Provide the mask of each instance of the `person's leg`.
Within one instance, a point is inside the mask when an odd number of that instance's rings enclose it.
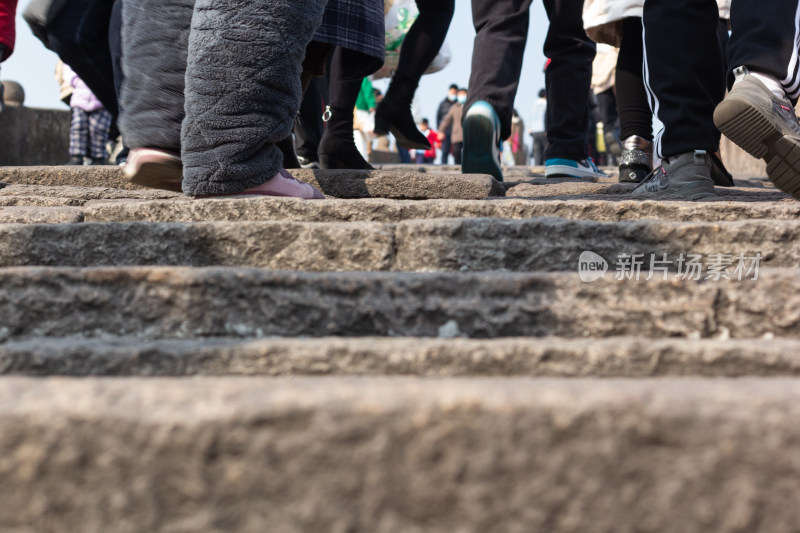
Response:
[[[798,58],[800,34],[796,22],[800,16],[800,7],[797,0],[778,0],[767,3],[757,3],[752,0],[737,0],[731,11],[732,34],[727,48],[728,64],[732,69],[735,81],[730,92],[714,113],[714,122],[726,136],[753,156],[767,160],[767,176],[781,189],[800,199],[800,129],[793,106],[800,95],[800,62]]]
[[[591,127],[589,115],[589,98],[591,81],[592,65],[596,52],[596,46],[583,29],[582,12],[582,0],[545,0],[544,4],[550,23],[544,47],[545,55],[551,60],[545,72],[545,80],[547,95],[547,127],[548,145],[545,152],[546,177],[559,177],[593,178],[603,176],[588,159],[588,140],[587,133]]]
[[[112,66],[114,82],[114,87],[117,98],[118,107],[121,107],[120,100],[123,76],[121,55],[122,57],[122,0],[114,0],[109,25],[109,46],[112,62]],[[130,149],[125,145],[123,139],[123,148],[118,154],[116,160],[118,164],[126,161]],[[120,109],[119,114],[122,114]]]
[[[149,147],[180,153],[181,146],[180,139],[181,126],[184,116],[184,86],[189,33],[195,0],[125,0],[123,4],[122,57],[123,80],[121,91],[121,106],[123,111],[120,121],[120,128],[130,148]]]
[[[122,113],[118,124],[127,145],[131,148],[125,169],[126,174],[133,183],[147,187],[162,188],[180,192],[182,180],[181,143],[180,132],[184,115],[184,88],[188,39],[195,0],[124,0],[122,8],[122,62],[123,77],[120,96]]]
[[[384,99],[376,110],[375,123],[375,131],[378,135],[392,132],[400,145],[409,148],[429,148],[429,143],[418,130],[411,113],[410,107],[421,77],[441,48],[450,25],[455,7],[455,0],[415,0],[420,13],[403,41],[398,65]]]
[[[485,101],[493,107],[500,121],[500,138],[508,138],[514,102],[518,88],[529,25],[529,12],[531,0],[472,0],[473,22],[476,33],[474,45],[467,103],[465,105],[465,114],[476,101]]]
[[[114,79],[111,54],[109,47],[109,26],[113,4],[108,0],[70,0],[48,28],[48,42],[57,55],[84,81],[112,115],[118,116],[117,94],[114,88]]]
[[[719,147],[719,133],[712,120],[714,107],[723,97],[721,50],[716,32],[719,16],[717,5],[711,0],[646,0],[643,13],[645,70],[644,76],[655,124],[655,151],[662,160],[662,165],[652,173],[632,192],[636,196],[652,196],[666,198],[702,199],[714,195],[714,182],[711,177],[714,161],[712,157]]]
[[[323,78],[315,78],[310,81],[309,86],[304,95],[294,126],[295,139],[294,146],[301,165],[319,164],[318,149],[324,130],[324,125],[322,118],[327,97],[327,81]]]
[[[333,53],[330,71],[330,84],[329,88],[330,104],[324,115],[325,125],[325,130],[319,145],[318,153],[321,169],[364,169],[369,170],[373,168],[363,157],[356,148],[353,135],[353,121],[355,105],[362,85],[362,79],[344,79],[344,50],[338,46]]]
[[[545,132],[534,132],[533,137],[533,146],[534,164],[540,166],[544,165],[545,160],[544,157],[547,141],[547,137]]]
[[[186,73],[185,100],[186,116],[182,125],[181,141],[184,170],[183,191],[191,196],[226,195],[249,191],[258,194],[283,194],[278,189],[268,191],[269,186],[290,180],[282,169],[283,155],[274,144],[288,137],[302,98],[301,73],[305,50],[322,18],[325,0],[253,2],[249,0],[198,0],[195,6],[190,33]]]
[[[88,113],[82,109],[72,106],[71,111],[70,141],[69,150],[70,159],[69,164],[74,165],[82,165],[84,157],[88,155],[89,143],[89,122]]]
[[[113,118],[109,112],[104,109],[100,109],[89,114],[89,154],[93,164],[106,164],[108,161],[108,154],[106,146],[108,142]]]
[[[500,163],[500,143],[510,135],[513,105],[518,87],[529,24],[530,0],[472,0],[473,22],[476,31],[468,96],[464,110],[463,129],[464,133],[462,172],[489,174],[499,180],[503,178]]]
[[[652,169],[652,114],[648,101],[643,76],[643,50],[641,17],[630,17],[622,20],[622,34],[615,78],[617,105],[620,121],[620,135],[623,147],[619,168],[620,181],[637,183],[642,181]]]
[[[714,126],[712,118],[714,108],[722,100],[724,88],[721,82],[722,66],[721,50],[716,32],[719,17],[717,5],[712,0],[646,0],[643,13],[645,64],[645,79],[656,124],[655,145],[657,156],[664,158],[694,150],[705,150],[712,154],[717,151],[719,144],[719,133]]]
[[[729,70],[727,60],[727,45],[730,39],[729,31],[728,27],[729,21],[725,19],[719,19],[717,27],[717,34],[722,54],[723,77],[725,86],[727,86],[727,79]]]
[[[449,164],[449,157],[451,149],[452,143],[451,138],[451,134],[446,134],[442,140],[441,151],[441,159],[440,164],[445,165]]]
[[[463,142],[457,142],[452,144],[452,152],[454,159],[454,164],[458,165],[462,164],[463,146]]]

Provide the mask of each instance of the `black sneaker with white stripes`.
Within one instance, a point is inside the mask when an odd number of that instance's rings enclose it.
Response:
[[[770,179],[778,188],[800,199],[800,125],[791,102],[785,98],[779,98],[754,76],[750,75],[746,68],[740,67],[734,70],[736,82],[728,95],[716,108],[714,114],[714,121],[719,130],[735,143],[754,157],[764,159],[767,163],[767,172]]]

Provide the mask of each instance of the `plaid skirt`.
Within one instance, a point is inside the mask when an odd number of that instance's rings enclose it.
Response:
[[[371,57],[383,62],[385,50],[384,0],[329,0],[325,10],[322,23],[315,33],[313,40],[321,42],[340,46]]]

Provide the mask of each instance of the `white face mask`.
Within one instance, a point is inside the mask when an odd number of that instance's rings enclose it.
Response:
[[[463,103],[462,104],[466,102],[467,98],[465,95],[459,95],[457,99],[459,103]]]
[[[450,101],[455,101],[457,97],[457,95],[453,94],[448,94],[447,99]]]

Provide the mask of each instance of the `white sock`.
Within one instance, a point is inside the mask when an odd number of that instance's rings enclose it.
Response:
[[[760,81],[774,94],[781,99],[785,99],[786,97],[784,90],[778,79],[772,76],[767,74],[763,74],[751,71],[750,74]]]

